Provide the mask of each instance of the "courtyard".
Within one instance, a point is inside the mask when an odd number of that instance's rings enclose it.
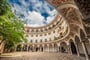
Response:
[[[62,53],[58,53],[46,52],[17,52],[13,53],[10,53],[4,54],[0,56],[0,60],[85,60],[85,58],[83,57],[79,57],[75,55],[71,55]]]

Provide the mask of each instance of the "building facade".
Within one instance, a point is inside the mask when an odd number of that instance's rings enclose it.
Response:
[[[87,6],[84,5],[85,1],[73,0],[45,0],[53,6],[55,7],[58,12],[58,13],[54,20],[49,24],[45,26],[39,27],[33,27],[25,26],[25,36],[27,37],[28,41],[28,43],[22,43],[18,45],[17,46],[17,51],[21,51],[36,52],[61,52],[71,54],[75,54],[79,56],[85,56],[87,60],[89,60],[90,54],[90,14],[88,14],[90,11],[90,9],[87,7],[90,6],[90,5],[87,4]],[[18,48],[22,46],[22,47],[24,48],[20,49]],[[86,8],[86,10],[84,9],[83,8]],[[82,2],[82,5],[79,5],[81,4]],[[84,10],[84,14],[83,12]],[[82,9],[81,7],[82,6]]]

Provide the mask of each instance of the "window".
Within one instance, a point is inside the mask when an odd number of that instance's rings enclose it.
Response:
[[[38,37],[38,35],[35,36]]]
[[[43,34],[39,35],[42,36],[42,35]]]
[[[30,36],[33,37],[33,35]]]
[[[40,39],[40,42],[42,42],[42,39]]]
[[[45,39],[45,42],[47,42],[47,39]]]
[[[51,41],[51,38],[49,38],[49,41]]]
[[[37,43],[37,40],[35,40],[35,43]]]
[[[31,32],[34,32],[34,30],[31,30]]]
[[[52,32],[47,33],[50,35],[51,33]]]
[[[46,33],[45,36],[47,35]]]
[[[55,25],[52,26],[55,27]]]
[[[51,27],[48,28],[51,29]]]
[[[42,32],[43,32],[42,28],[41,31]]]
[[[29,31],[29,29],[27,29],[27,34]]]
[[[38,29],[35,31],[38,32]]]
[[[26,37],[29,37],[27,34]]]
[[[55,31],[52,32],[55,33]]]
[[[34,41],[30,40],[30,44],[31,43]]]
[[[47,31],[47,29],[44,30]]]

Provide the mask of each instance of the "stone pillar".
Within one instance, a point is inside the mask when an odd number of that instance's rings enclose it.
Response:
[[[38,49],[38,52],[40,52],[40,45],[37,45]]]
[[[43,53],[44,51],[44,44],[43,46]]]
[[[90,43],[90,35],[87,35],[87,39],[89,40],[89,45]]]
[[[67,44],[68,54],[72,55],[71,47],[69,43],[68,46]]]
[[[77,55],[80,56],[79,49],[77,44],[78,43],[74,41],[75,46],[77,51]]]
[[[54,45],[55,44],[52,44],[52,48],[53,50],[51,51],[55,52],[55,49],[53,48],[55,48]]]
[[[40,53],[41,51],[41,46],[40,48]]]
[[[83,49],[86,59],[86,60],[90,60],[89,58],[88,51],[85,44],[85,40],[81,40],[80,36],[79,38],[82,45]]]
[[[27,53],[28,51],[28,43],[27,45]]]
[[[57,52],[59,52],[59,47],[61,46],[57,45]]]
[[[23,44],[21,44],[21,53],[23,50]]]
[[[34,47],[32,47],[32,52],[34,52]]]
[[[48,49],[48,53],[49,51],[50,53],[49,44],[47,44]]]

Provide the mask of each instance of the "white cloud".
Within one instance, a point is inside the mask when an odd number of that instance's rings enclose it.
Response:
[[[28,24],[31,24],[29,25],[36,27],[34,26],[38,27],[36,26],[42,26],[46,24],[42,22],[46,22],[47,24],[51,22],[55,17],[57,13],[55,9],[51,10],[50,9],[49,5],[50,6],[48,3],[42,3],[41,1],[37,0],[28,0],[28,2],[25,2],[25,0],[19,0],[17,1],[21,2],[22,5],[18,5],[17,3],[13,3],[14,5],[14,7],[12,9],[13,11],[16,10],[16,13],[19,17],[19,14],[24,14],[25,18],[21,19],[24,20],[28,20]],[[45,20],[45,17],[40,14],[42,13],[45,12],[49,14],[49,15]],[[35,10],[31,11],[29,10],[29,8],[33,8]],[[31,2],[33,5],[32,7],[28,7],[31,6]]]
[[[51,15],[49,17],[48,15],[46,22],[49,23],[53,20],[54,20],[55,16],[56,18],[57,11],[55,10],[47,12]]]
[[[26,15],[26,19],[29,21],[30,21],[31,24],[39,24],[39,25],[43,24],[44,17],[38,12],[34,11],[30,12],[29,10],[28,14],[29,13],[27,17]]]

